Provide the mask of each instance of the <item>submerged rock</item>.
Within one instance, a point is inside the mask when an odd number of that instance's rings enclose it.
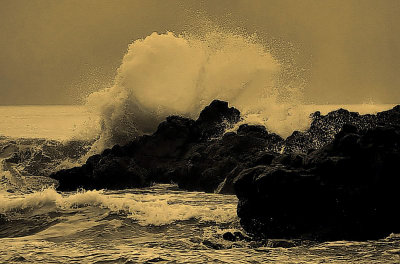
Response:
[[[225,240],[233,242],[247,240],[245,241],[250,241],[251,239],[251,238],[245,235],[238,231],[234,231],[236,232],[227,232],[223,234],[222,238]]]
[[[224,240],[230,241],[232,242],[236,241],[236,238],[233,233],[229,232],[225,232],[227,233],[224,233],[222,237],[223,237]]]
[[[272,248],[287,248],[296,247],[297,245],[294,241],[282,239],[271,239],[267,241],[266,246]]]
[[[224,249],[224,246],[222,244],[208,240],[205,240],[201,243],[204,245],[209,248],[217,250]]]

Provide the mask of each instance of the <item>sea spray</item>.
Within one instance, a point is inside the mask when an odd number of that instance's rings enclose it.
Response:
[[[0,190],[0,216],[3,215],[7,217],[15,218],[15,214],[27,214],[28,212],[33,215],[62,211],[87,207],[96,207],[108,210],[116,214],[122,214],[134,220],[139,224],[144,226],[149,225],[166,225],[178,221],[194,219],[204,222],[227,223],[238,220],[235,214],[236,206],[234,203],[223,206],[210,206],[206,207],[201,204],[192,204],[188,202],[183,203],[179,200],[181,195],[180,192],[173,192],[156,195],[151,193],[145,194],[125,192],[123,195],[102,190],[96,190],[90,191],[80,190],[76,192],[60,194],[53,188],[49,188],[28,194],[11,194]],[[160,185],[153,187],[154,190],[170,188],[169,185]],[[223,199],[233,200],[237,200],[232,196],[227,196]],[[204,196],[210,196],[210,199],[215,199],[211,194],[200,194]],[[199,195],[194,192],[188,195],[189,197]]]
[[[87,106],[96,112],[100,116],[101,132],[100,140],[96,144],[98,148],[110,147],[114,144],[123,144],[136,136],[153,132],[161,121],[170,115],[179,115],[196,118],[203,107],[207,105],[214,99],[219,99],[227,101],[233,106],[241,110],[243,117],[250,116],[252,122],[265,124],[273,131],[286,135],[300,126],[306,126],[308,122],[303,120],[299,121],[288,110],[289,106],[297,105],[301,96],[301,90],[294,92],[292,88],[284,87],[279,87],[276,81],[280,72],[281,65],[262,44],[258,43],[255,37],[247,37],[236,34],[213,31],[201,37],[197,37],[185,35],[176,35],[170,32],[163,34],[154,33],[145,38],[134,41],[129,47],[118,70],[113,86],[92,94],[88,97]],[[288,94],[293,95],[288,98]]]

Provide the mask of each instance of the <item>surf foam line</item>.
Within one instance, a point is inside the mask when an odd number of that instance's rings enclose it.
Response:
[[[306,126],[309,122],[303,120],[299,121],[297,115],[291,115],[288,111],[293,105],[297,105],[301,96],[301,88],[279,87],[277,79],[281,72],[281,65],[262,44],[257,42],[256,37],[247,37],[232,33],[214,31],[199,37],[185,35],[176,35],[170,32],[163,34],[154,33],[143,39],[137,40],[130,44],[119,68],[113,86],[91,94],[87,100],[87,107],[99,115],[101,136],[96,145],[101,149],[116,144],[123,144],[137,136],[154,132],[158,124],[170,115],[179,115],[196,119],[200,111],[214,99],[225,100],[242,112],[243,117],[249,116],[249,123],[262,123],[275,132],[282,134],[288,134],[301,125]]]
[[[171,195],[145,195],[125,193],[124,195],[108,195],[101,191],[96,190],[90,191],[79,191],[75,193],[64,195],[57,192],[52,188],[48,188],[41,191],[23,195],[10,194],[5,192],[0,192],[0,214],[4,215],[29,212],[34,214],[36,210],[39,213],[75,209],[92,206],[108,209],[112,212],[126,214],[130,218],[137,220],[140,225],[166,225],[181,220],[196,219],[200,221],[210,221],[218,223],[230,223],[236,219],[236,204],[231,204],[218,208],[211,208],[198,205],[194,205],[171,202]]]

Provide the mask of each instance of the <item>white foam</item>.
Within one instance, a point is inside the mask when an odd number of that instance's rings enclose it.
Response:
[[[140,225],[165,225],[180,220],[188,220],[193,218],[202,221],[212,221],[220,223],[231,222],[236,218],[236,203],[224,205],[219,208],[210,206],[203,206],[196,204],[192,204],[176,203],[176,197],[167,194],[161,195],[144,195],[125,193],[124,195],[106,194],[102,191],[81,191],[67,195],[58,194],[52,187],[38,192],[25,195],[17,195],[9,194],[4,192],[0,193],[0,213],[5,214],[13,212],[39,211],[41,212],[45,211],[66,210],[83,207],[92,206],[109,209],[113,212],[122,212],[127,214],[131,218],[137,220]]]
[[[214,99],[226,100],[233,106],[241,110],[244,116],[263,113],[263,118],[271,123],[288,121],[288,109],[290,105],[297,104],[302,90],[285,87],[279,87],[276,80],[280,72],[280,64],[268,51],[264,46],[257,42],[255,37],[247,37],[231,33],[213,31],[200,38],[189,36],[175,35],[169,32],[165,34],[154,33],[144,39],[137,40],[130,45],[128,51],[124,57],[113,86],[89,96],[87,106],[101,116],[102,135],[99,145],[111,146],[116,143],[123,143],[137,135],[153,132],[158,124],[168,115],[177,114],[193,118],[197,118],[200,111]],[[297,125],[290,120],[282,127],[270,125],[277,130],[283,130]],[[286,100],[281,99],[286,96]]]

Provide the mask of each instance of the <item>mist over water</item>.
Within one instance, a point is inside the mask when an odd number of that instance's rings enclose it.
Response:
[[[117,143],[123,144],[135,136],[153,132],[161,121],[170,115],[180,115],[196,119],[200,111],[214,99],[226,100],[241,111],[243,116],[251,123],[263,123],[272,131],[285,135],[302,126],[308,125],[306,120],[299,121],[297,116],[292,115],[287,111],[300,103],[301,89],[278,86],[277,78],[281,73],[281,65],[262,44],[258,43],[255,36],[248,37],[237,34],[218,31],[212,31],[201,37],[189,35],[176,35],[170,32],[163,34],[154,33],[144,39],[135,40],[129,47],[118,70],[113,86],[92,94],[88,97],[87,106],[98,114],[101,120],[101,137],[98,143],[105,148]]]

